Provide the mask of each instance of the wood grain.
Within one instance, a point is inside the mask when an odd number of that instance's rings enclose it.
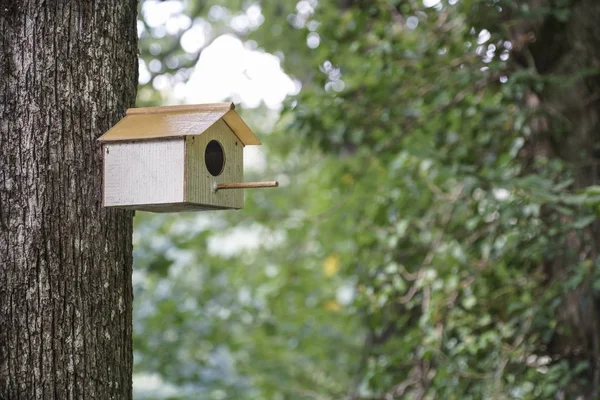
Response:
[[[104,144],[104,188],[103,203],[104,207],[145,205],[150,204],[175,203],[184,201],[184,139],[159,140],[138,142],[120,142]]]
[[[236,112],[228,105],[232,103],[224,103],[228,107],[208,107],[200,109],[195,106],[181,106],[163,107],[152,107],[158,111],[148,113],[140,112],[131,113],[124,118],[107,132],[98,139],[101,142],[129,141],[180,137],[192,135],[201,135],[218,121],[223,119],[239,139],[242,145],[261,145],[260,141]]]
[[[185,182],[186,182],[185,201],[191,204],[199,204],[213,207],[243,209],[244,201],[243,191],[225,191],[215,193],[212,189],[214,184],[239,181],[243,180],[243,147],[240,141],[225,122],[221,120],[216,123],[201,136],[186,136]],[[222,173],[215,177],[210,174],[206,167],[204,160],[204,154],[207,144],[212,140],[217,140],[223,148],[225,156],[225,164]]]
[[[260,140],[255,136],[247,125],[239,115],[233,109],[224,115],[223,119],[225,122],[242,142],[245,145],[261,145]]]
[[[188,135],[200,135],[224,115],[227,111],[207,111],[205,112],[190,112],[168,113],[144,114],[129,115],[124,118],[104,135],[98,139],[102,142],[125,141],[168,138],[171,137],[180,137]]]

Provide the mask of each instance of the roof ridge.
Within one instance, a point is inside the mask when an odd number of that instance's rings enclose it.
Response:
[[[225,102],[223,103],[215,103],[199,104],[183,105],[165,106],[153,107],[131,108],[127,109],[126,115],[153,114],[162,113],[172,113],[194,111],[225,111],[234,110],[235,106],[233,102]]]

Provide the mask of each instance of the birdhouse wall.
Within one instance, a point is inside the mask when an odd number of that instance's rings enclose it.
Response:
[[[214,191],[213,186],[220,183],[243,182],[243,144],[223,120],[219,120],[201,135],[191,135],[186,137],[185,166],[185,202],[189,204],[197,204],[216,209],[225,209],[229,208],[240,209],[244,207],[244,195],[243,190],[224,190]],[[213,176],[207,168],[205,160],[205,153],[208,143],[213,140],[218,141],[222,148],[225,157],[223,171],[217,176]]]
[[[185,141],[182,137],[177,139],[128,142],[111,142],[103,145],[104,159],[104,195],[103,200],[105,208],[116,206],[143,209],[137,205],[150,205],[180,203],[184,201],[184,183]]]

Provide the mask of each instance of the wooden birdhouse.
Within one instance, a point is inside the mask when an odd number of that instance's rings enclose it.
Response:
[[[244,204],[243,190],[231,190],[253,187],[276,187],[278,182],[243,182],[243,147],[249,145],[260,145],[261,143],[234,109],[233,103],[212,104],[140,108],[129,109],[123,119],[97,140],[101,141],[104,160],[103,175],[103,206],[158,212],[189,211],[229,209],[242,209]]]

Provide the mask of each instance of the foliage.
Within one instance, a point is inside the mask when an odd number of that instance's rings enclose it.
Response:
[[[266,167],[259,176],[278,176],[282,189],[247,193],[243,212],[160,216],[138,215],[135,248],[135,357],[137,372],[160,374],[172,398],[276,398],[283,399],[396,398],[407,397],[452,399],[507,398],[529,399],[550,398],[571,385],[589,385],[589,361],[559,356],[554,351],[557,339],[570,334],[556,316],[566,294],[583,288],[600,291],[600,262],[591,254],[569,254],[568,240],[587,240],[585,228],[595,221],[600,211],[598,186],[574,190],[572,165],[531,150],[537,140],[536,119],[547,118],[559,136],[567,130],[560,117],[523,104],[526,93],[539,93],[563,77],[542,76],[513,62],[507,26],[498,7],[514,8],[509,1],[455,0],[429,8],[416,1],[364,1],[320,2],[304,0],[299,2],[261,2],[264,23],[237,35],[281,56],[285,71],[303,83],[300,95],[288,99],[276,125],[261,122],[273,112],[263,108],[244,112],[268,149]],[[178,45],[182,32],[156,39],[149,27],[141,41],[142,55],[149,63],[151,45],[166,42],[157,57],[178,57],[184,61],[167,63],[154,74],[184,80],[199,54],[186,54]],[[187,1],[183,12],[210,24],[213,38],[230,30],[231,17],[251,8],[252,3],[230,0],[221,20],[207,17],[217,2]],[[555,7],[542,10],[516,9],[513,19],[539,18],[539,12],[567,21],[570,7],[558,1]],[[155,104],[164,96],[147,84],[140,93],[149,93],[139,104]],[[556,280],[547,263],[559,259],[567,272]],[[318,46],[306,46],[310,37]],[[237,240],[237,249],[227,250]]]

